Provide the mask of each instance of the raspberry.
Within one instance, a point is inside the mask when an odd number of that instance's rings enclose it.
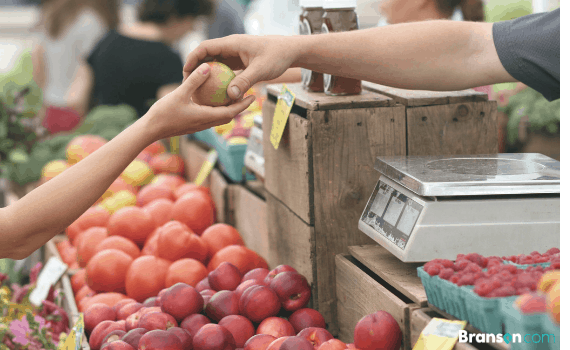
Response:
[[[460,275],[456,274],[455,274],[448,280],[451,282],[455,284],[457,284],[460,278]]]
[[[430,265],[432,266],[428,266],[428,268],[424,270],[431,276],[434,276],[439,274],[440,272],[440,267],[439,267],[435,265]]]
[[[560,253],[560,249],[554,247],[554,248],[549,249],[545,254],[546,255],[551,255],[555,254]]]
[[[560,262],[553,262],[550,267],[554,270],[560,270]]]
[[[500,267],[501,272],[502,271],[507,271],[512,274],[516,274],[517,272],[517,267],[513,265],[507,264],[505,264]]]
[[[465,254],[458,254],[456,258],[456,262],[458,260],[464,259],[465,258]]]
[[[506,297],[516,295],[516,290],[514,287],[510,286],[503,286],[494,290],[495,294],[498,297]]]
[[[533,275],[532,273],[525,272],[518,275],[517,276],[513,286],[518,289],[518,288],[522,288],[526,287],[532,290],[534,287],[534,291],[536,289],[537,281]]]
[[[484,256],[481,260],[481,264],[479,265],[483,268],[485,268],[489,265],[488,264],[489,259],[485,257]]]
[[[461,271],[467,267],[471,262],[468,260],[462,260],[464,259],[456,261],[453,267],[455,271]]]
[[[475,253],[471,253],[466,256],[466,258],[480,266],[482,266],[482,262],[483,258],[480,254]]]
[[[458,286],[469,285],[474,285],[475,281],[475,277],[473,274],[469,274],[469,273],[462,276],[457,283]]]
[[[484,296],[488,295],[491,291],[493,291],[492,285],[489,283],[483,283],[476,285],[476,286],[473,291],[479,295],[480,296]]]
[[[489,268],[493,266],[496,266],[503,265],[503,261],[498,259],[493,258],[489,258],[486,267]]]
[[[504,265],[502,264],[500,265],[494,265],[489,268],[488,268],[487,272],[489,275],[493,275],[499,273],[501,271],[500,266]]]
[[[549,261],[551,259],[547,256],[541,256],[543,257],[536,258],[535,261],[537,263],[545,263]]]
[[[442,265],[446,268],[453,268],[454,264],[454,262],[450,260],[447,259],[443,259],[440,261],[441,265]]]
[[[521,258],[520,258],[518,262],[520,264],[524,264],[522,265],[529,264],[534,264],[535,262],[534,258],[531,256],[526,256]]]
[[[538,251],[534,251],[529,254],[530,255],[536,255],[541,256],[541,255]]]
[[[465,272],[472,273],[477,273],[482,272],[482,268],[478,265],[475,263],[470,263],[464,270]]]
[[[527,287],[523,287],[525,288],[520,288],[516,289],[516,295],[521,295],[526,294],[532,292],[532,290]]]
[[[451,268],[445,268],[441,270],[438,276],[443,279],[448,280],[454,275],[455,271]]]

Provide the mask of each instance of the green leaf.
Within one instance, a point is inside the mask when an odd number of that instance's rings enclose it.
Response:
[[[11,151],[10,151],[8,156],[10,161],[17,164],[23,164],[28,162],[29,161],[29,157],[27,153],[24,150],[20,149],[15,149]]]

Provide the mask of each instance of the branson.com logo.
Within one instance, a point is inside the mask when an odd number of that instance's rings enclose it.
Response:
[[[470,334],[464,330],[460,330],[459,335],[458,342],[463,343],[500,343],[505,342],[506,344],[517,343],[537,344],[542,343],[556,343],[556,338],[554,334],[544,334],[540,333],[530,334],[509,333],[501,334],[487,334],[483,333],[475,334]]]

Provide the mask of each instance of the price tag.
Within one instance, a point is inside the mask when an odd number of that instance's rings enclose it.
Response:
[[[270,136],[270,140],[274,148],[277,150],[285,128],[287,121],[295,99],[295,94],[287,88],[288,87],[284,84],[280,95],[279,95],[273,119],[272,127]]]
[[[68,266],[62,262],[59,258],[55,257],[51,257],[40,273],[36,285],[34,289],[30,294],[29,300],[32,304],[39,307],[48,295],[50,287],[56,283],[61,277],[66,270],[67,270]]]
[[[213,149],[208,152],[208,154],[207,158],[204,162],[194,182],[196,185],[200,186],[206,180],[213,168],[217,160],[218,156],[218,154],[216,150]]]
[[[169,141],[170,141],[170,152],[173,154],[179,154],[180,144],[180,136],[174,136],[176,137],[171,137]]]
[[[73,349],[77,350],[81,349],[82,339],[83,339],[84,325],[83,315],[81,312],[77,321],[72,329],[61,346],[60,346],[58,350],[69,350]]]
[[[434,349],[443,350],[452,350],[459,337],[459,332],[465,328],[467,321],[455,321],[438,318],[433,318],[424,329],[412,350],[430,350]]]

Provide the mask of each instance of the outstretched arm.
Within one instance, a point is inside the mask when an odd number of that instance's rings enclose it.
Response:
[[[259,37],[243,35],[233,36],[204,42],[188,56],[184,70],[186,77],[203,60],[213,58],[229,65],[234,69],[245,69],[230,85],[229,93],[232,98],[237,98],[256,82],[274,79],[291,67],[301,67],[321,72],[364,80],[399,88],[429,90],[458,90],[495,83],[516,81],[502,66],[494,45],[491,23],[440,21],[427,21],[392,25],[378,28],[340,33],[288,37],[276,36]],[[234,85],[239,91],[233,90]]]
[[[139,153],[148,145],[157,140],[173,136],[191,133],[228,122],[247,107],[254,100],[253,96],[227,107],[211,107],[199,106],[191,102],[191,94],[209,77],[209,65],[204,65],[199,68],[178,88],[154,104],[147,114],[91,155],[41,186],[8,207],[0,209],[0,258],[22,259],[40,247],[74,221],[94,203]]]

